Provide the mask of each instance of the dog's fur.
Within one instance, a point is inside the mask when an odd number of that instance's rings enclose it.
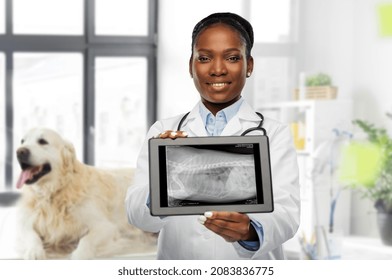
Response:
[[[73,146],[54,131],[47,129],[32,129],[26,135],[17,151],[17,157],[22,169],[22,173],[18,183],[18,187],[23,187],[21,200],[19,204],[22,241],[23,241],[22,251],[24,259],[40,259],[56,257],[78,259],[88,259],[122,253],[139,252],[145,250],[153,250],[155,245],[155,238],[129,225],[127,221],[124,204],[126,189],[131,185],[133,177],[133,169],[113,170],[105,170],[86,165],[77,160]]]

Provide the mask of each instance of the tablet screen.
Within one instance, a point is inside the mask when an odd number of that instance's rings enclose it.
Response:
[[[150,181],[151,209],[153,215],[166,215],[199,214],[207,210],[223,210],[241,212],[267,212],[272,211],[272,188],[270,174],[268,140],[266,136],[234,136],[230,137],[201,137],[172,139],[150,139]]]

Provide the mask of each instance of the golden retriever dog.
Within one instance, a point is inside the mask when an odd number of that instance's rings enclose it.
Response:
[[[147,250],[154,251],[155,238],[128,224],[124,203],[127,188],[131,185],[133,177],[133,169],[111,170],[100,169],[86,165],[77,160],[73,145],[64,139],[54,131],[47,129],[32,129],[23,138],[16,154],[22,170],[20,177],[17,183],[17,188],[22,188],[22,196],[19,204],[21,233],[23,243],[21,247],[23,258],[28,259],[63,258],[80,259],[89,259],[114,255],[112,254],[139,252]]]

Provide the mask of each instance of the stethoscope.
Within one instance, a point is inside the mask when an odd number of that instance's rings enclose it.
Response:
[[[249,133],[253,131],[257,131],[258,130],[262,131],[265,136],[267,135],[266,131],[262,126],[264,121],[264,117],[261,113],[257,112],[256,113],[261,119],[258,126],[257,127],[253,127],[245,130],[240,136],[244,136]],[[177,130],[177,131],[181,131],[182,125],[183,123],[186,119],[190,112],[188,112],[182,117],[178,125]]]

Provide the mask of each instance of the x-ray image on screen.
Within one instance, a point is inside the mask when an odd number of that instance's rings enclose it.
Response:
[[[202,215],[207,211],[229,211],[243,213],[268,213],[274,210],[268,138],[266,135],[250,135],[246,136],[193,137],[170,139],[153,138],[149,139],[149,149],[150,211],[152,216]]]
[[[233,145],[215,146],[166,146],[166,153],[167,185],[167,197],[168,207],[189,206],[193,205],[224,204],[230,203],[253,204],[257,204],[257,193],[253,144],[242,145],[234,144]]]

